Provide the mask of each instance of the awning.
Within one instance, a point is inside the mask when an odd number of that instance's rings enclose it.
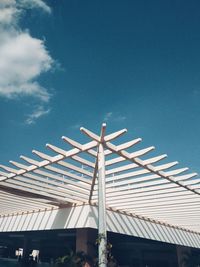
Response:
[[[104,145],[106,159],[105,163],[106,171],[106,205],[108,210],[117,212],[147,221],[156,223],[160,225],[173,226],[173,228],[184,229],[189,232],[200,233],[200,179],[196,173],[191,172],[186,168],[175,167],[179,162],[166,162],[167,155],[155,155],[151,158],[148,154],[156,148],[152,146],[140,149],[137,149],[137,145],[143,140],[139,138],[120,143],[120,136],[126,133],[126,129],[124,129],[104,136],[103,147]],[[97,170],[97,154],[98,144],[101,137],[85,128],[81,128],[82,132],[87,135],[91,139],[86,143],[82,144],[67,137],[63,136],[64,146],[60,147],[50,144],[46,145],[55,155],[34,150],[31,152],[38,157],[29,158],[25,156],[21,156],[19,162],[14,161],[10,161],[10,166],[0,165],[0,216],[35,210],[41,211],[50,209],[54,209],[79,205],[88,205],[95,206],[98,204],[97,181],[98,177]]]

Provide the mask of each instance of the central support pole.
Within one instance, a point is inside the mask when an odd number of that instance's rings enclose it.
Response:
[[[104,148],[102,143],[99,144],[98,157],[98,232],[99,252],[99,264],[98,266],[102,267],[106,267],[107,265],[107,237],[106,216],[106,203],[105,182],[105,161]]]
[[[99,244],[98,251],[98,266],[101,267],[106,267],[107,265],[107,234],[106,211],[106,194],[105,171],[105,161],[104,146],[107,146],[107,142],[111,141],[125,132],[126,132],[126,130],[122,130],[117,132],[116,133],[105,136],[106,124],[107,123],[103,123],[101,128],[101,132],[100,136],[99,136],[85,128],[81,127],[80,130],[86,134],[88,136],[93,139],[93,143],[95,142],[98,146],[97,159],[95,164],[95,168],[93,178],[91,190],[90,199],[91,201],[92,195],[92,194],[95,182],[95,178],[97,178],[97,169],[98,171],[98,246]]]

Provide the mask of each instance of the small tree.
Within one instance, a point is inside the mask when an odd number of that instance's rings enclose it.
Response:
[[[91,261],[90,257],[85,253],[81,251],[82,252],[79,252],[75,253],[71,250],[68,254],[62,257],[60,257],[56,260],[55,267],[83,267],[88,263],[90,266]]]
[[[117,267],[119,266],[116,260],[112,254],[111,249],[112,251],[112,244],[108,242],[107,241],[107,246],[105,251],[104,253],[106,254],[107,262],[107,266],[110,267]],[[100,245],[99,244],[102,238],[104,238],[104,236],[103,235],[99,235],[96,241],[96,245]],[[98,258],[94,260],[94,263],[95,261],[94,266],[97,267],[99,266],[98,259]]]

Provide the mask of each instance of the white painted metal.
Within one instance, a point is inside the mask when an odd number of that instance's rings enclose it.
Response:
[[[106,208],[114,210],[118,213],[128,214],[127,225],[132,222],[128,222],[132,215],[142,217],[147,222],[155,221],[162,228],[167,223],[178,229],[183,226],[188,231],[194,231],[200,233],[200,212],[199,208],[200,196],[200,177],[194,177],[198,174],[189,172],[188,168],[179,167],[175,168],[178,163],[177,161],[169,163],[165,160],[167,156],[166,154],[158,156],[148,157],[148,153],[155,149],[153,146],[141,149],[136,149],[137,144],[143,140],[140,137],[121,144],[114,144],[112,141],[128,131],[125,129],[106,135],[104,126],[100,136],[84,128],[80,130],[90,138],[89,142],[82,144],[63,135],[62,140],[72,147],[71,149],[60,148],[56,145],[47,144],[47,148],[51,149],[55,154],[54,156],[35,150],[31,151],[39,158],[31,158],[24,156],[19,157],[25,162],[10,161],[10,166],[0,165],[0,216],[10,213],[23,212],[35,210],[44,210],[58,207],[87,204],[93,205],[98,202],[98,185],[97,180],[102,174],[98,165],[98,160],[100,153],[100,147],[104,149],[105,166]],[[166,233],[168,242],[171,236]],[[152,235],[158,235],[154,231]]]
[[[44,230],[49,230],[73,228],[81,228],[85,227],[90,228],[98,228],[98,219],[97,221],[98,210],[96,206],[85,205],[83,206],[74,206],[66,208],[45,210],[12,214],[8,216],[0,216],[0,232],[12,232]],[[107,229],[110,231],[123,234],[136,236],[159,241],[173,243],[175,244],[199,248],[200,240],[200,235],[196,233],[185,231],[184,229],[171,227],[170,225],[165,224],[160,224],[155,221],[148,221],[138,216],[129,215],[125,213],[114,211],[107,209]],[[199,226],[198,220],[193,217],[196,222],[192,224],[197,230]],[[192,220],[185,226],[185,228],[190,227]],[[77,220],[77,218],[81,218],[81,220]],[[176,219],[178,224],[179,220]]]
[[[99,266],[102,267],[106,267],[107,265],[107,234],[106,213],[106,203],[105,182],[105,160],[103,144],[101,143],[99,144],[98,159],[98,232],[99,252]]]

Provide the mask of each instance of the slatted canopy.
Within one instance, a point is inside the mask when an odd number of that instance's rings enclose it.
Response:
[[[17,212],[21,212],[63,207],[73,205],[81,205],[86,203],[92,205],[98,205],[98,151],[99,143],[103,144],[105,157],[106,191],[106,205],[107,209],[114,210],[149,220],[184,228],[191,231],[200,232],[200,179],[196,173],[192,173],[186,168],[175,167],[179,162],[166,162],[167,154],[150,157],[149,154],[155,148],[152,146],[140,149],[136,147],[143,139],[137,138],[124,143],[119,143],[120,137],[128,130],[124,129],[110,134],[105,134],[105,124],[103,130],[103,134],[98,135],[82,127],[81,131],[88,136],[90,140],[86,143],[82,144],[67,137],[63,136],[62,138],[65,143],[62,148],[51,144],[45,145],[56,154],[54,156],[35,150],[31,151],[38,157],[38,159],[21,156],[19,162],[14,161],[10,161],[10,166],[0,165],[0,215],[11,214]]]

